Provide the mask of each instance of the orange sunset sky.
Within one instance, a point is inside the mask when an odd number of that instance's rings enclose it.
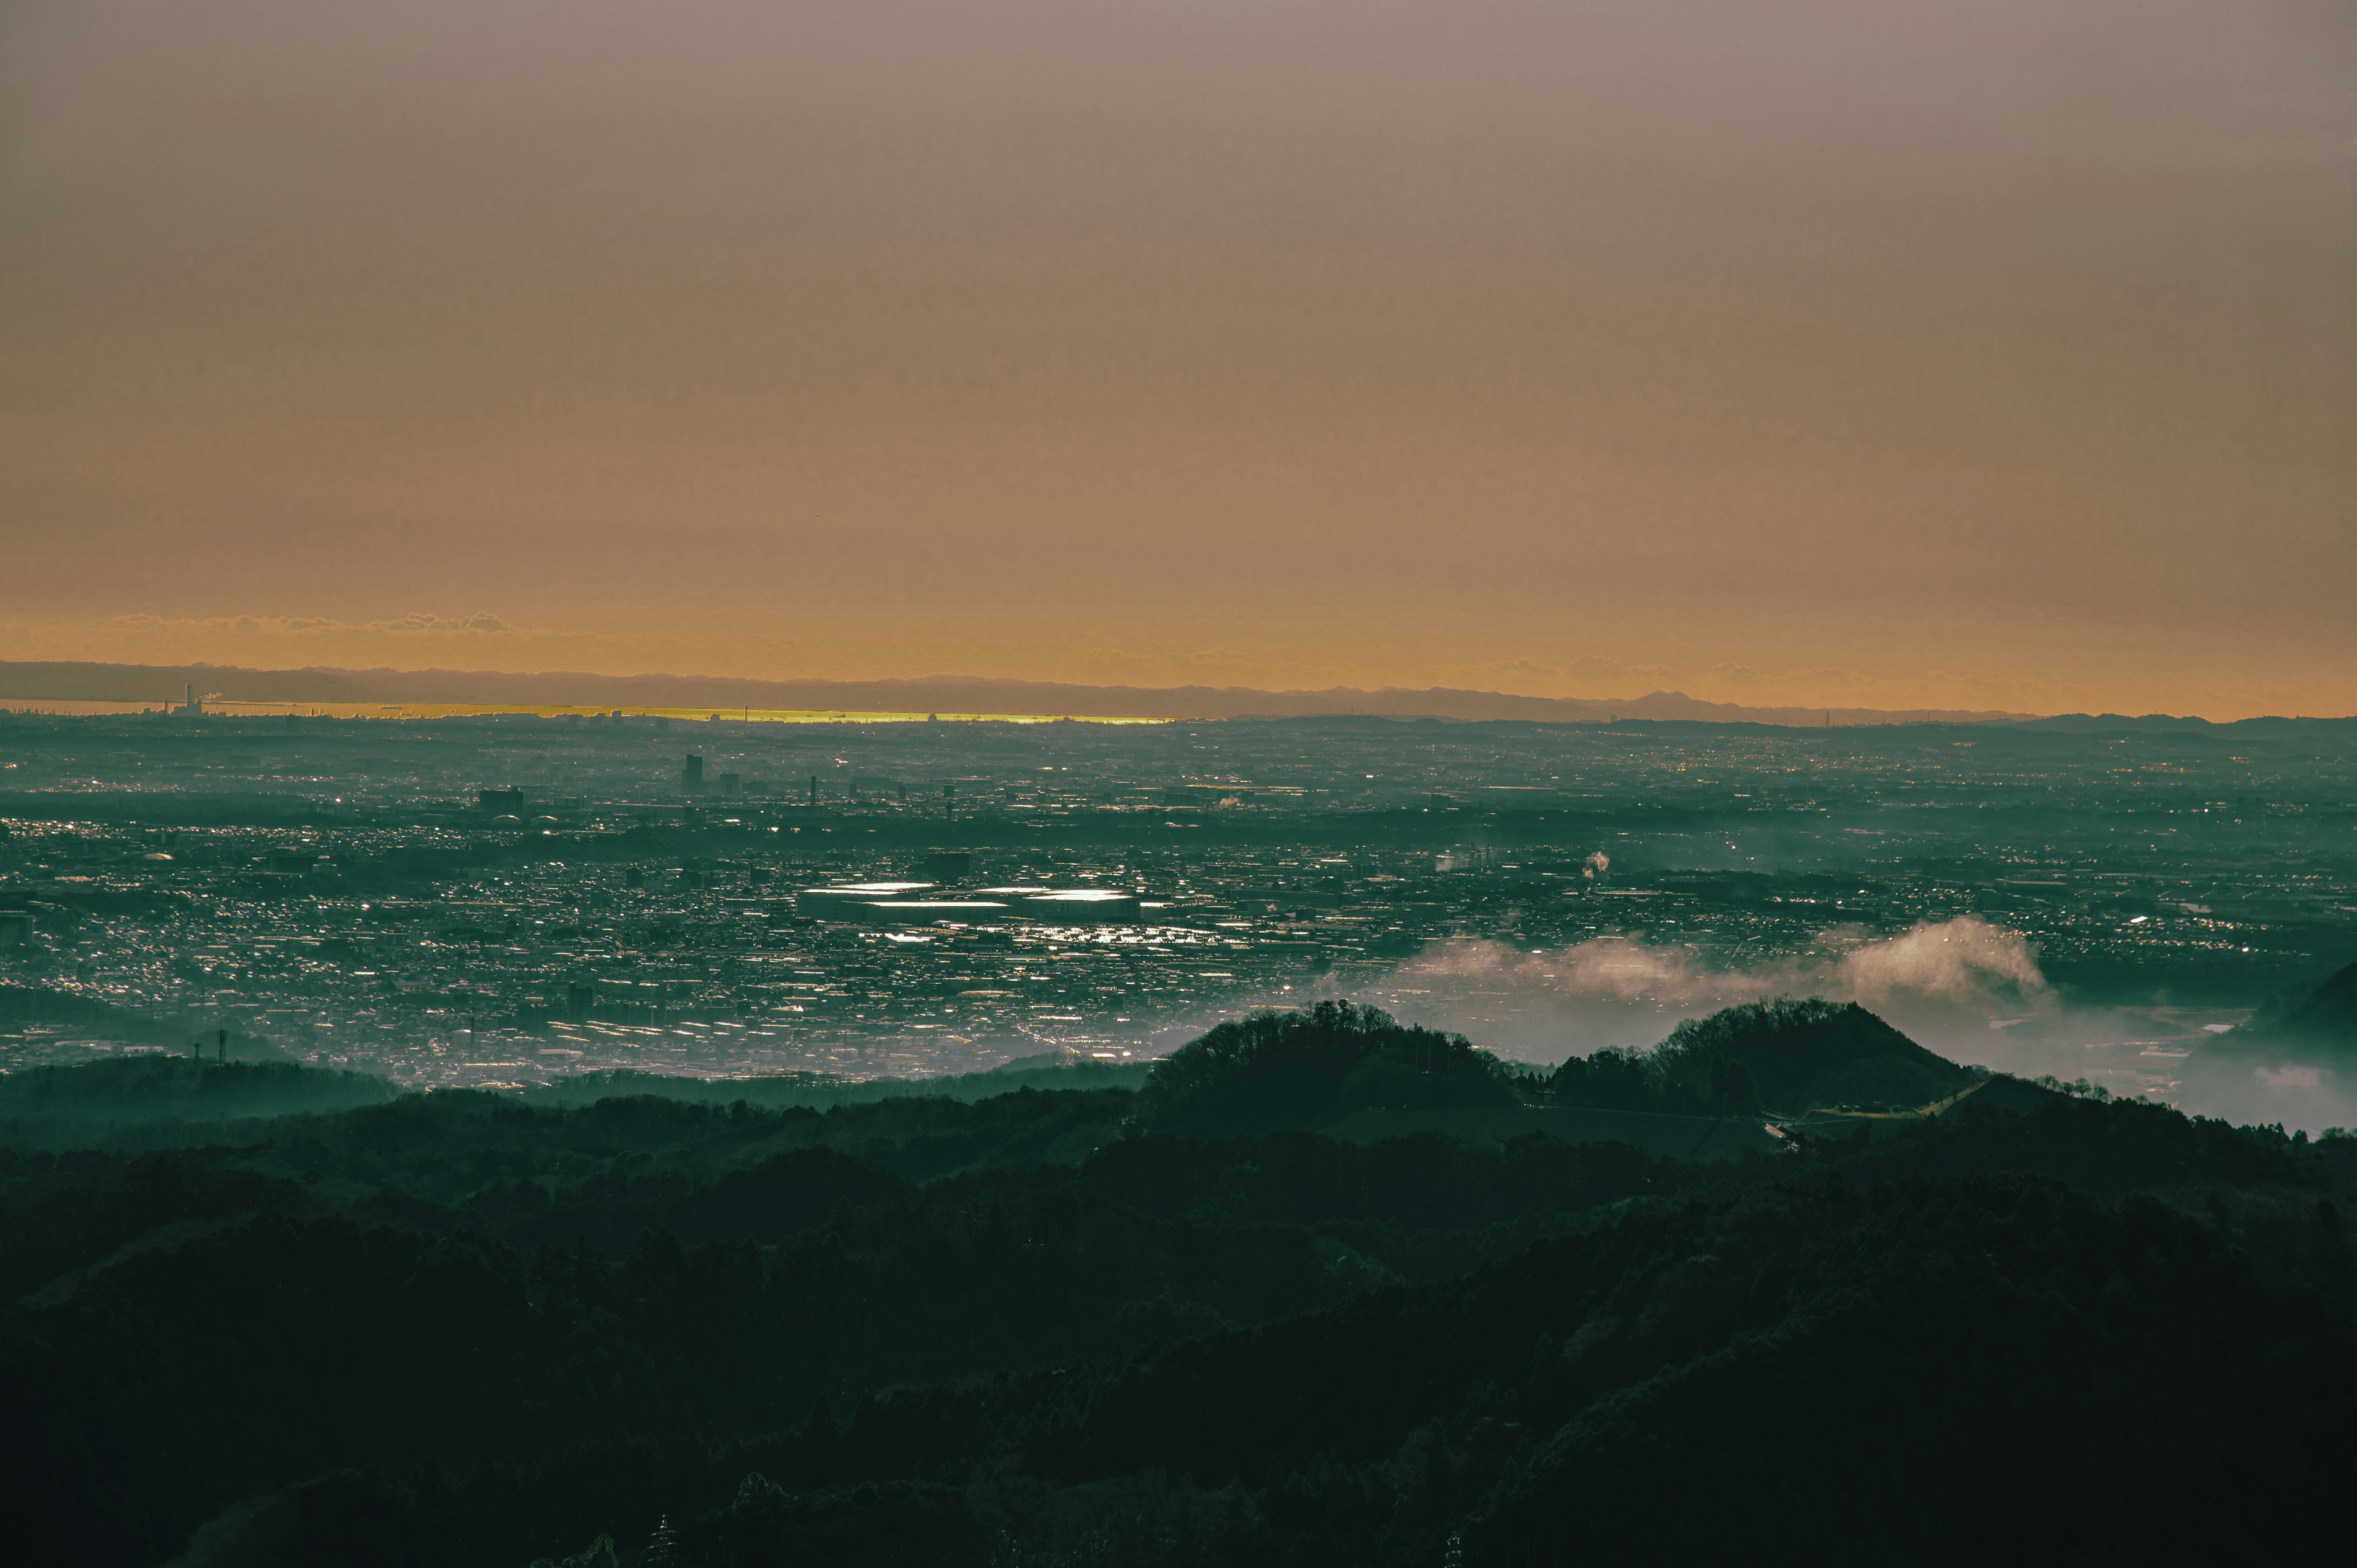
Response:
[[[1143,684],[1461,686],[1611,697],[1665,688],[1738,703],[2244,714],[2357,712],[2357,16],[2342,1],[1464,0],[20,0],[0,11],[0,657],[864,678],[946,673]]]

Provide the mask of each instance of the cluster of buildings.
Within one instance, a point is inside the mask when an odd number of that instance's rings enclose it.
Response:
[[[2278,745],[1935,728],[1817,732],[1336,721],[1144,726],[697,725],[697,753],[650,722],[189,720],[173,725],[8,715],[0,733],[0,1069],[227,1035],[230,1051],[363,1068],[416,1084],[511,1084],[608,1066],[690,1072],[950,1073],[1055,1052],[1118,1060],[1157,1055],[1242,1009],[1346,993],[1533,1059],[1658,1038],[1676,1017],[1741,990],[1696,974],[1820,975],[1841,951],[1965,916],[2022,939],[2049,993],[2136,1013],[2156,1035],[2204,1027],[2357,950],[2357,810],[2341,757],[2305,736]]]

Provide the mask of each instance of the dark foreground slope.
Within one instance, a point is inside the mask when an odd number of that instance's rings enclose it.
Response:
[[[165,1152],[0,1150],[0,1405],[34,1441],[5,1471],[7,1519],[24,1560],[62,1563],[727,1564],[1441,1563],[1455,1542],[1468,1564],[1695,1558],[2214,1559],[2305,1544],[2336,1515],[2357,1390],[2357,1303],[2341,1215],[2357,1183],[2357,1145],[2194,1122],[2156,1107],[2055,1098],[2022,1117],[1982,1112],[1710,1166],[1659,1161],[1616,1145],[1413,1138],[1361,1148],[1297,1129],[1231,1133],[1218,1097],[1028,1090],[974,1102],[901,1099],[824,1111],[620,1099],[568,1108],[461,1093],[225,1125],[219,1140]],[[1435,1098],[1546,1090],[1363,1014],[1261,1028],[1232,1066],[1323,1096],[1372,1059],[1372,1102],[1415,1102],[1424,1049]],[[1157,1131],[1176,1101],[1204,1114],[1197,1132]]]

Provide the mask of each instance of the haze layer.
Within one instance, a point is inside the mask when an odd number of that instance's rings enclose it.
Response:
[[[1749,703],[2310,713],[2356,710],[2357,488],[2357,12],[2309,0],[1871,5],[1237,3],[459,4],[321,7],[274,0],[31,0],[0,28],[0,656],[866,677],[960,673],[1091,682],[1467,686],[1598,697],[1666,687]]]

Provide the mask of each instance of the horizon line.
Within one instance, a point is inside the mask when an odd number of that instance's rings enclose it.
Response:
[[[201,700],[235,707],[446,708],[561,714],[631,709],[651,716],[689,719],[756,714],[799,722],[903,722],[949,712],[952,720],[1189,722],[1250,718],[1366,717],[1555,723],[1674,722],[1745,723],[1795,729],[1918,724],[2007,725],[2081,719],[2221,725],[2258,722],[2331,722],[2352,715],[2255,714],[2232,720],[2162,713],[2033,713],[1995,709],[1873,707],[1717,702],[1663,688],[1635,696],[1587,698],[1438,685],[1361,687],[1143,686],[943,673],[915,677],[743,677],[661,671],[509,671],[319,665],[262,667],[195,661],[170,664],[0,660],[0,705],[48,703],[177,707],[185,699],[186,675],[246,677],[249,690],[198,693]],[[1060,703],[782,702],[788,693],[904,694],[930,688],[970,696],[987,690],[1087,694],[1102,701],[1066,713]],[[540,693],[481,690],[491,683],[561,683],[576,691]],[[1134,694],[1151,711],[1115,711],[1111,702]],[[1257,699],[1302,710],[1266,712],[1239,705]],[[434,691],[418,688],[452,682],[477,689]],[[409,690],[377,690],[361,683],[389,682]],[[164,692],[134,690],[132,682],[166,684]],[[1196,712],[1187,698],[1215,699]],[[286,683],[312,690],[253,689]],[[708,694],[693,698],[680,687],[701,688]],[[667,691],[630,692],[651,683]]]

